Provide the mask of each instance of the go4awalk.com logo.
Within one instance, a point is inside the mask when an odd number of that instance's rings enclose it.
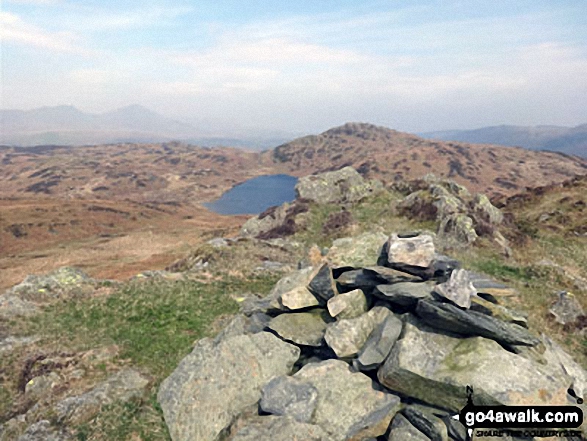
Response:
[[[580,437],[580,431],[575,429],[580,427],[583,422],[583,414],[582,409],[576,406],[479,406],[473,404],[473,389],[467,385],[468,404],[459,413],[452,417],[466,427],[470,439],[474,431],[477,436],[480,436],[556,437]],[[579,400],[580,405],[583,400]]]

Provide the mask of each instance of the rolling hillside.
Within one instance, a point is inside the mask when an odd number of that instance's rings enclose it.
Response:
[[[512,194],[533,186],[562,181],[578,175],[587,174],[587,159],[551,152],[543,152],[493,145],[480,145],[457,142],[432,141],[386,128],[362,123],[348,123],[318,135],[306,136],[279,146],[264,154],[267,160],[285,168],[291,173],[299,175],[337,169],[350,165],[366,176],[389,182],[420,177],[428,173],[450,178],[476,191],[482,191],[493,195]]]

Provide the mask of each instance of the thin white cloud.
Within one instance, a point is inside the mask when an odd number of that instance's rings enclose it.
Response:
[[[66,8],[64,14],[56,14],[53,18],[54,24],[62,28],[73,30],[80,33],[95,32],[105,32],[115,30],[119,31],[130,30],[159,26],[173,25],[175,19],[190,13],[194,10],[190,7],[176,6],[166,6],[147,6],[131,9],[126,9],[122,8],[113,13],[111,10],[98,7],[93,7],[79,6]]]
[[[57,52],[87,54],[88,52],[80,47],[77,42],[78,38],[76,35],[70,32],[50,32],[32,24],[26,22],[19,16],[15,14],[6,12],[0,12],[0,42],[4,42],[20,44]]]

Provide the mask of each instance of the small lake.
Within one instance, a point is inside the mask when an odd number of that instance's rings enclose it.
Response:
[[[292,202],[295,198],[295,191],[294,189],[298,179],[292,176],[281,174],[276,175],[269,175],[257,177],[246,181],[234,187],[223,194],[220,198],[213,202],[204,204],[209,209],[217,213],[225,215],[248,214],[258,214],[270,207],[280,205],[286,202]]]

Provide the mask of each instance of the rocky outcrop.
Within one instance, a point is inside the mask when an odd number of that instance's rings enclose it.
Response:
[[[382,439],[399,440],[466,440],[465,428],[451,417],[468,403],[467,386],[474,387],[473,403],[501,405],[541,404],[563,405],[585,396],[587,384],[587,373],[555,343],[528,330],[524,317],[498,303],[501,295],[512,295],[508,288],[481,275],[462,270],[458,262],[436,253],[432,236],[424,234],[386,237],[374,248],[382,251],[367,265],[338,266],[330,262],[298,271],[282,279],[267,298],[246,305],[242,312],[215,341],[202,340],[160,388],[159,398],[173,441],[193,439],[205,440],[300,439],[358,440]]]
[[[26,277],[24,281],[8,290],[6,294],[16,296],[26,300],[35,301],[42,301],[67,297],[78,294],[82,294],[94,289],[95,281],[89,277],[86,273],[79,269],[70,267],[62,267],[44,275],[30,275]]]
[[[316,175],[312,175],[300,178],[295,188],[297,197],[303,199],[312,201],[320,204],[343,203],[351,203],[359,201],[379,190],[382,189],[382,184],[376,181],[371,182],[366,180],[352,167],[345,167],[339,170]]]
[[[36,314],[40,311],[39,304],[45,304],[61,299],[67,299],[87,295],[95,290],[97,282],[79,269],[70,267],[63,267],[43,275],[29,275],[19,284],[12,287],[0,296],[0,318],[28,317]]]
[[[369,181],[365,179],[352,167],[345,167],[339,170],[300,178],[295,188],[296,192],[296,199],[291,203],[286,203],[278,207],[272,207],[245,222],[241,230],[242,235],[265,240],[293,235],[304,226],[304,214],[309,210],[310,204],[350,204],[358,202],[373,194],[384,190],[383,185],[378,181]],[[346,210],[332,216],[324,227],[328,229],[335,229],[352,223],[352,216]]]
[[[412,190],[399,205],[400,211],[412,218],[422,220],[432,220],[437,222],[437,234],[442,238],[448,241],[467,245],[473,243],[480,237],[489,237],[505,250],[509,251],[506,239],[500,234],[499,229],[504,220],[503,213],[491,203],[488,197],[482,194],[471,195],[466,188],[450,180],[442,180],[433,175],[429,175],[423,179],[412,183]]]

